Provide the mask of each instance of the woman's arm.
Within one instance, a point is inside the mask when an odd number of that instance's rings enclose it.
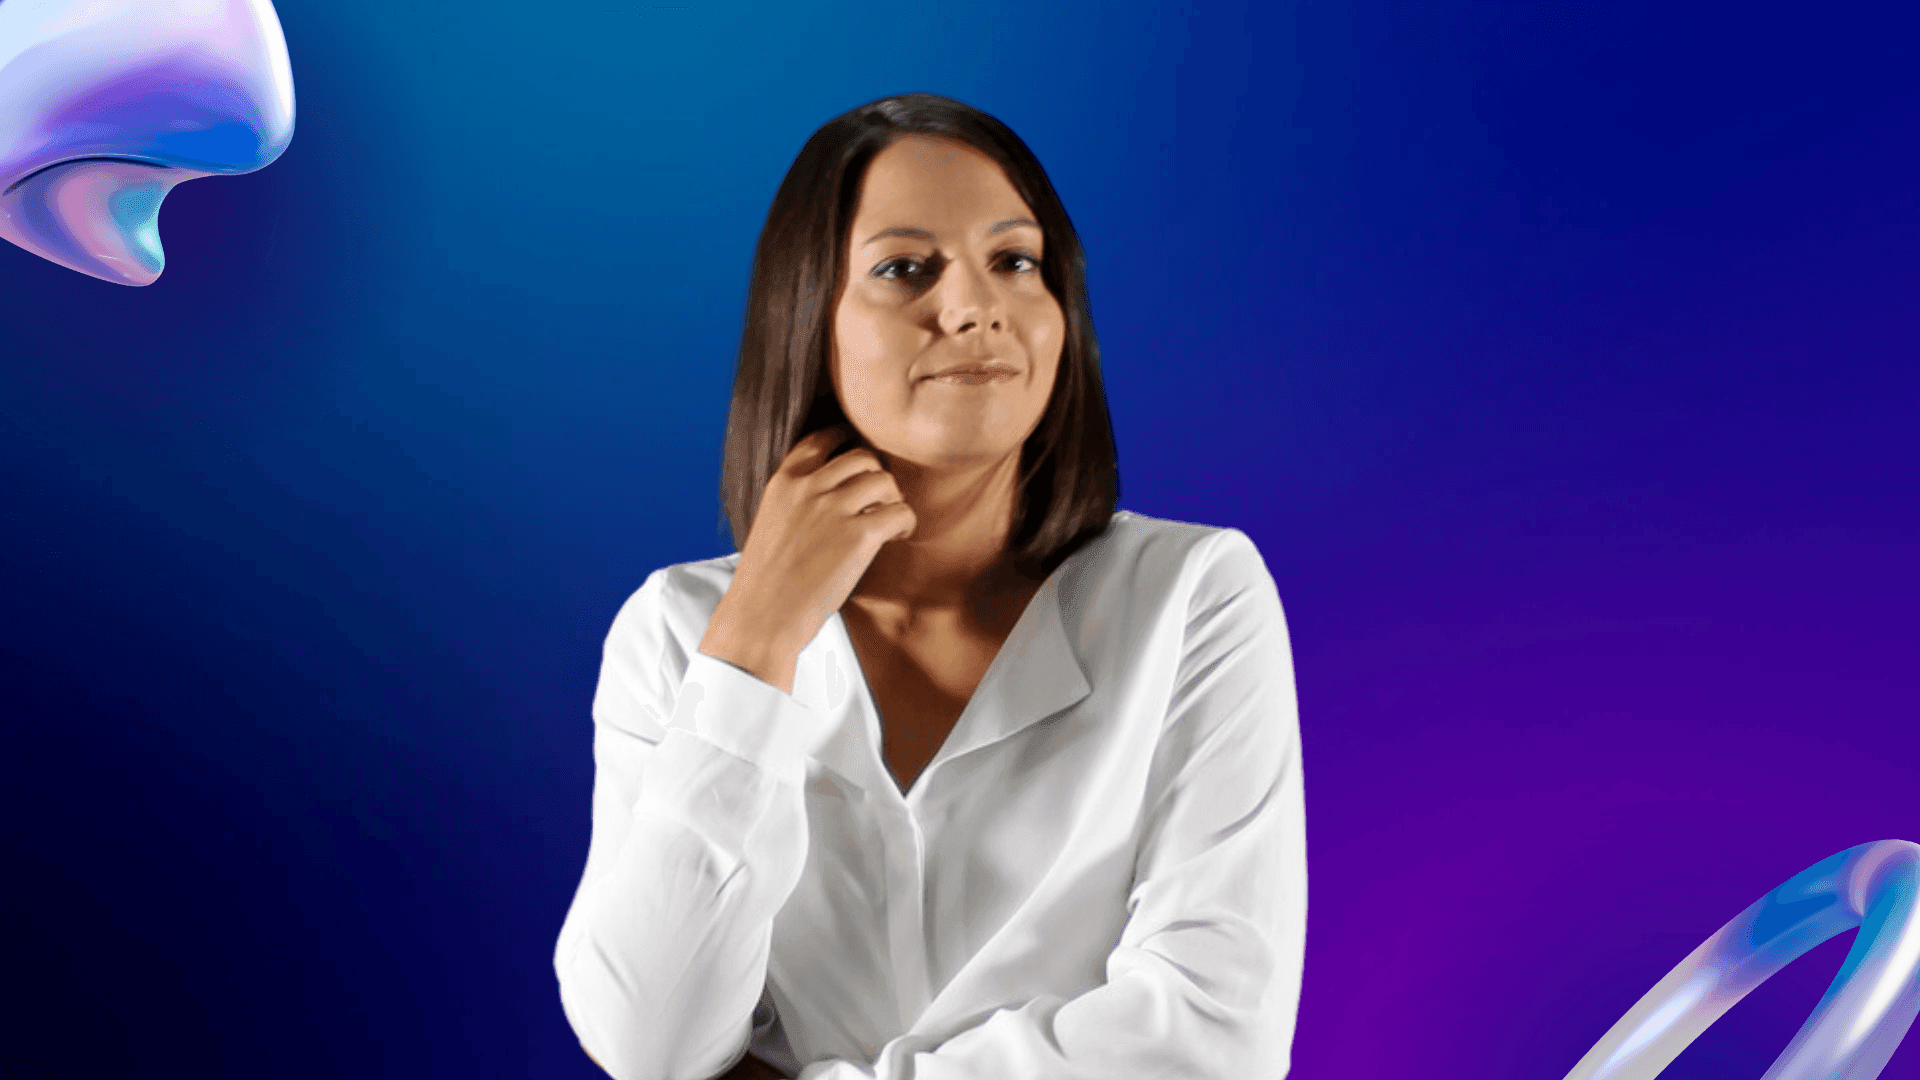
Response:
[[[1106,965],[1107,982],[1070,999],[1049,995],[989,1014],[972,1027],[943,1037],[905,1035],[883,1046],[872,1070],[843,1061],[814,1062],[799,1080],[1145,1080],[1159,1077],[1279,1080],[1287,1074],[1302,973],[1306,916],[1304,804],[1295,693],[1287,632],[1277,590],[1250,538],[1230,529],[1205,556],[1210,562],[1190,604],[1180,670],[1148,781],[1148,800],[1126,926]]]
[[[792,890],[804,865],[807,838],[802,788],[805,758],[829,732],[824,721],[791,696],[723,660],[685,651],[667,631],[664,571],[654,574],[621,610],[608,636],[593,709],[595,772],[591,837],[584,876],[558,937],[554,960],[564,1012],[586,1052],[616,1080],[710,1080],[736,1059],[748,1043],[752,1010],[763,990],[773,917]]]

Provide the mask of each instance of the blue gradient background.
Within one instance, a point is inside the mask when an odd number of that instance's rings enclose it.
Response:
[[[1244,530],[1258,542],[1287,604],[1299,673],[1313,880],[1296,1078],[1558,1078],[1683,955],[1775,884],[1848,845],[1920,835],[1920,484],[1920,85],[1912,6],[1362,4],[749,6],[282,0],[300,102],[293,146],[262,173],[181,186],[161,212],[169,269],[150,289],[121,288],[0,248],[0,576],[7,729],[8,1076],[593,1077],[560,1012],[549,956],[587,848],[591,701],[601,641],[619,604],[656,567],[733,551],[716,527],[719,452],[752,247],[774,190],[805,137],[834,114],[890,92],[941,91],[997,114],[1034,147],[1083,234],[1128,510]],[[1665,1074],[1672,1079],[1759,1076],[1815,1004],[1853,935],[1820,946],[1734,1008]],[[1883,1076],[1920,1077],[1920,1038],[1910,1037]]]

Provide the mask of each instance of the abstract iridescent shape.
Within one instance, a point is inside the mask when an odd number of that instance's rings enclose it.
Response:
[[[1871,1080],[1879,1074],[1920,1011],[1920,844],[1890,839],[1847,849],[1806,869],[1749,907],[1694,951],[1633,1006],[1567,1076],[1565,1080],[1652,1080],[1717,1018],[1760,983],[1817,944],[1858,925],[1859,932],[1843,966],[1813,1012],[1762,1080]]]
[[[173,185],[201,176],[249,173],[274,161],[291,141],[294,124],[293,84],[285,39],[271,0],[0,0],[0,237],[59,264],[111,282],[143,286],[156,280],[165,265],[156,223],[160,204]]]

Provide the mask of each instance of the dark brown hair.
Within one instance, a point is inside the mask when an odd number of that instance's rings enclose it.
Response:
[[[1048,407],[1022,449],[1016,506],[1007,548],[1011,563],[1030,576],[1043,577],[1108,526],[1119,497],[1117,455],[1085,285],[1083,250],[1071,222],[1037,158],[1007,126],[977,108],[937,95],[916,93],[886,97],[849,111],[825,123],[806,141],[775,194],[752,263],[742,339],[727,425],[721,479],[722,529],[730,525],[736,549],[743,549],[766,483],[800,438],[846,419],[831,385],[828,363],[846,245],[865,173],[876,155],[904,135],[936,136],[967,144],[997,162],[1044,232],[1043,280],[1065,313],[1065,340]]]

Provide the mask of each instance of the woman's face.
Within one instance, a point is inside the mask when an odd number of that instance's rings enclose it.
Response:
[[[990,464],[1016,454],[1047,408],[1064,342],[1064,311],[1042,281],[1043,233],[997,163],[963,143],[910,135],[888,146],[869,164],[850,234],[842,294],[834,311],[831,379],[843,410],[868,445],[885,455],[928,468],[954,468]],[[996,361],[1007,373],[988,378],[936,377],[951,367]]]

